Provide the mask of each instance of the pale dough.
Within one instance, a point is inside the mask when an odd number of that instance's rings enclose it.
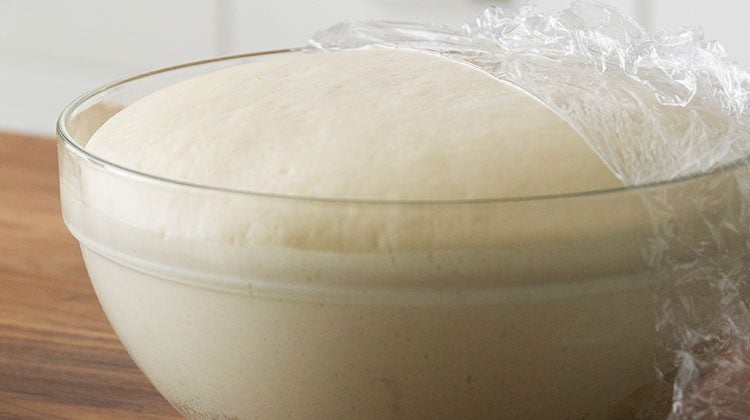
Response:
[[[61,195],[66,221],[79,240],[94,287],[112,325],[140,368],[178,409],[199,418],[480,418],[494,412],[509,418],[593,417],[652,380],[653,313],[637,233],[648,222],[637,195],[628,192],[528,200],[404,204],[276,198],[154,182],[86,162],[76,166],[63,153]],[[175,84],[140,100],[112,117],[96,132],[87,149],[113,162],[161,177],[244,190],[316,197],[424,200],[528,196],[615,187],[621,185],[576,132],[536,99],[471,67],[428,54],[399,50],[374,49],[350,52],[295,54],[290,58],[238,66]]]
[[[287,195],[346,199],[454,200],[548,195],[622,186],[575,130],[540,102],[520,90],[474,68],[427,53],[398,49],[375,48],[345,52],[298,54],[290,58],[240,65],[184,81],[145,97],[114,116],[95,133],[87,147],[94,154],[128,168],[171,179],[242,190]]]

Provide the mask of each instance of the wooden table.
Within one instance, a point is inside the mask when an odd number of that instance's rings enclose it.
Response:
[[[33,418],[50,419],[153,418],[179,418],[178,414],[158,393],[134,365],[107,322],[88,279],[76,241],[66,230],[60,215],[55,141],[0,133],[0,419]],[[654,392],[670,396],[672,388],[659,386],[637,392]],[[750,410],[743,405],[739,410]]]
[[[88,279],[76,241],[65,229],[60,214],[55,141],[0,133],[0,419],[13,418],[69,419],[102,418],[175,418],[179,415],[158,393],[132,362],[107,322]]]

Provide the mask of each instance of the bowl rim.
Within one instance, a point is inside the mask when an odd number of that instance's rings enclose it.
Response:
[[[108,91],[135,81],[177,70],[208,64],[245,58],[262,57],[295,53],[308,53],[320,51],[307,48],[284,48],[286,49],[269,50],[224,56],[178,64],[149,71],[123,78],[93,89],[76,98],[63,109],[56,122],[56,132],[59,145],[77,157],[116,175],[128,177],[134,180],[176,187],[269,199],[350,204],[393,205],[456,205],[506,203],[543,201],[566,199],[603,197],[627,193],[642,192],[664,186],[684,183],[697,179],[731,171],[737,168],[750,165],[750,155],[722,164],[704,172],[695,173],[672,179],[650,182],[629,186],[555,194],[467,199],[430,200],[350,199],[345,198],[282,194],[222,187],[178,180],[154,175],[128,168],[102,158],[88,151],[76,141],[68,128],[67,122],[76,110],[83,104],[97,95],[104,94]]]

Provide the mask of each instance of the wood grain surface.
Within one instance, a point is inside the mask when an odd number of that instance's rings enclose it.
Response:
[[[66,230],[61,219],[58,192],[56,150],[54,141],[0,133],[0,419],[30,418],[51,419],[124,418],[177,418],[178,414],[158,393],[132,362],[106,320],[87,277],[76,241]]]

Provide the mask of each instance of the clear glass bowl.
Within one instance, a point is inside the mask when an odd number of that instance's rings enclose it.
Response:
[[[91,92],[68,106],[58,122],[61,196],[64,221],[80,243],[90,278],[109,321],[139,368],[181,413],[194,418],[569,418],[614,416],[616,411],[641,404],[638,390],[656,381],[653,359],[655,348],[654,285],[641,253],[652,227],[641,197],[651,194],[689,197],[731,175],[732,168],[667,184],[556,196],[438,202],[346,201],[312,197],[289,197],[192,185],[138,173],[97,158],[83,149],[91,134],[119,109],[161,88],[187,78],[237,64],[302,53],[288,50],[202,61],[140,75]],[[693,220],[698,211],[685,206],[684,220]]]

